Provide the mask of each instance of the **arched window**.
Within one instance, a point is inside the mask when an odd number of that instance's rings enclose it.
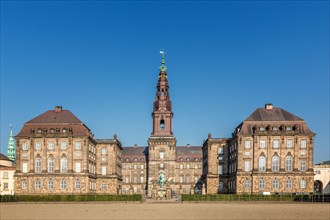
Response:
[[[163,130],[165,129],[165,123],[164,119],[161,119],[160,122],[160,129]]]
[[[62,157],[61,160],[61,172],[63,173],[67,172],[67,158],[66,157]]]
[[[47,185],[48,189],[53,189],[54,188],[54,184],[53,180],[49,180]]]
[[[293,157],[291,156],[287,156],[285,159],[285,170],[288,172],[292,172],[293,170]]]
[[[42,162],[42,159],[40,157],[36,157],[35,162],[35,172],[37,173],[41,173],[42,169],[41,168],[42,164],[41,166]]]
[[[259,159],[259,171],[266,171],[266,157],[264,156],[260,156]]]
[[[292,188],[292,180],[291,179],[287,179],[286,182],[286,188]]]
[[[262,178],[259,182],[259,187],[260,189],[264,189],[265,187],[265,180],[263,179]]]
[[[66,186],[66,181],[65,180],[61,180],[60,185],[60,187],[62,190],[66,189],[67,185]]]
[[[244,185],[245,189],[249,189],[250,187],[250,180],[246,179],[244,183]]]
[[[273,156],[272,161],[272,171],[276,172],[279,171],[279,157],[277,156]]]
[[[80,189],[81,185],[80,181],[78,178],[75,182],[75,189]]]
[[[35,189],[41,189],[41,181],[39,179],[35,181]]]
[[[279,180],[278,179],[274,179],[272,182],[272,188],[276,189],[279,188]]]
[[[49,173],[53,173],[54,172],[55,162],[54,156],[53,158],[52,156],[48,158],[48,171]]]
[[[301,189],[305,189],[307,187],[307,183],[306,180],[302,180],[304,179],[300,180],[300,187]]]

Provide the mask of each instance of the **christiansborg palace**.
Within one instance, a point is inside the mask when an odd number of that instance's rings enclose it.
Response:
[[[147,142],[149,146],[143,147],[137,146],[123,147],[115,134],[112,139],[95,139],[90,129],[70,111],[58,106],[26,122],[16,137],[16,155],[15,194],[84,194],[88,193],[109,194],[144,194],[152,198],[164,197],[169,198],[178,194],[191,193],[213,194],[218,193],[256,194],[265,193],[308,193],[314,191],[313,154],[315,133],[310,130],[304,120],[278,107],[268,104],[261,108],[257,108],[254,112],[235,128],[231,137],[213,137],[209,134],[202,146],[177,146],[175,137],[172,131],[172,122],[173,116],[167,72],[163,55],[160,68],[152,116],[153,123],[151,135]]]

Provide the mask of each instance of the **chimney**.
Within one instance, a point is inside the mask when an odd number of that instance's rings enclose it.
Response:
[[[137,148],[139,146],[136,144],[134,144],[134,148]]]
[[[266,104],[265,105],[265,109],[270,110],[274,109],[273,108],[273,105],[270,103]]]
[[[188,144],[185,146],[189,148],[190,146],[190,144]]]
[[[62,110],[62,106],[55,106],[55,112],[61,112]]]

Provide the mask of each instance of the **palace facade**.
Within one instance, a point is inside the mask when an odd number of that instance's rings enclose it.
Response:
[[[88,193],[111,194],[131,194],[135,193],[144,194],[151,197],[156,197],[160,189],[164,189],[165,197],[172,197],[179,194],[188,193],[282,193],[313,192],[313,163],[314,133],[309,130],[305,121],[286,111],[268,104],[263,108],[259,108],[240,124],[229,138],[214,138],[210,133],[202,146],[176,146],[177,142],[172,130],[172,122],[173,116],[167,72],[163,55],[160,68],[152,116],[152,132],[146,146],[137,146],[123,147],[115,134],[112,139],[96,139],[90,129],[69,110],[65,110],[60,106],[56,106],[54,110],[50,110],[25,123],[22,129],[16,136],[16,153],[15,194],[84,194]]]

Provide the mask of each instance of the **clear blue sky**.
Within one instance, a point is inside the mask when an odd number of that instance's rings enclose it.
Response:
[[[315,163],[329,159],[329,1],[165,1],[157,2],[143,1],[1,1],[1,152],[6,153],[9,133],[9,124],[13,124],[16,135],[25,122],[58,105],[70,110],[92,130],[96,138],[112,138],[115,131],[124,146],[146,145],[151,131],[151,115],[160,60],[159,50],[164,47],[167,52],[166,61],[174,112],[173,129],[179,145],[201,145],[209,132],[215,137],[229,137],[237,125],[259,107],[263,107],[265,103],[272,103],[306,120],[311,130],[317,133],[315,141]]]

